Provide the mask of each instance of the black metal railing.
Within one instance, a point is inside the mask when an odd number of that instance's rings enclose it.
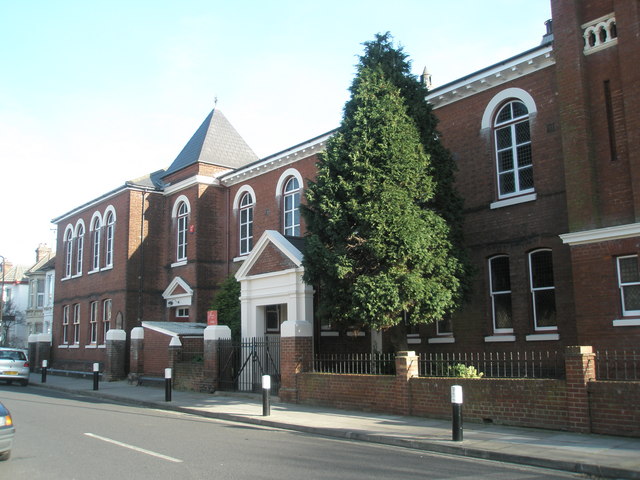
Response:
[[[640,380],[640,352],[635,350],[629,351],[607,350],[601,350],[596,352],[596,380],[625,380],[636,381]]]
[[[225,340],[220,340],[218,347],[219,389],[229,391],[262,392],[262,375],[271,375],[271,392],[277,395],[280,384],[280,337],[250,338],[239,341]]]
[[[565,377],[564,355],[560,352],[554,351],[536,351],[528,352],[490,352],[468,353],[424,353],[419,355],[419,370],[420,376],[439,376],[449,377],[460,376],[460,372],[472,367],[484,378],[549,378],[560,379]]]
[[[314,358],[314,371],[320,373],[349,374],[395,375],[395,354],[391,353],[384,354],[380,353],[370,353],[348,354],[316,354]]]

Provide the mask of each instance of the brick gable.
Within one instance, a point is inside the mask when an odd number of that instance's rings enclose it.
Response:
[[[286,255],[272,244],[270,242],[266,247],[247,275],[251,276],[291,269],[296,267],[295,263],[290,260]]]

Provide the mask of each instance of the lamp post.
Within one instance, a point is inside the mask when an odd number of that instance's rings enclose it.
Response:
[[[4,313],[4,297],[5,291],[4,293],[5,283],[5,257],[1,255],[0,256],[2,260],[1,264],[2,268],[1,284],[0,291],[0,338],[3,342],[2,336],[2,332]]]

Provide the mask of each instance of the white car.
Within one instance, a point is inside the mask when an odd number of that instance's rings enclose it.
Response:
[[[0,462],[10,458],[12,445],[15,432],[15,428],[13,424],[12,418],[9,412],[1,402],[0,405]]]
[[[28,385],[30,369],[29,368],[28,353],[26,350],[14,348],[0,347],[0,380],[6,381],[10,385],[14,380],[19,382],[24,386]]]

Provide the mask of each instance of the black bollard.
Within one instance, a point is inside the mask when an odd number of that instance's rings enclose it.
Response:
[[[270,400],[271,378],[269,375],[262,375],[263,401],[263,416],[270,416]]]
[[[463,427],[462,408],[463,398],[462,387],[458,385],[451,386],[451,398],[453,414],[452,419],[452,441],[463,441]]]
[[[169,403],[172,399],[172,372],[171,368],[166,368],[165,371],[165,401]]]
[[[96,391],[99,389],[99,363],[94,363],[93,366],[93,390]]]
[[[41,383],[46,383],[47,375],[48,361],[46,360],[42,360],[41,377]]]

